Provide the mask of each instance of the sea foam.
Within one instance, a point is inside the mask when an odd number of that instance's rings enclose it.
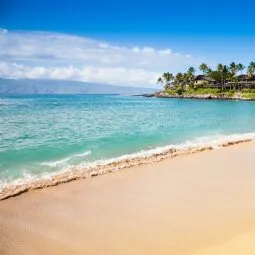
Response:
[[[244,142],[253,141],[255,140],[255,133],[247,133],[243,134],[234,134],[226,136],[220,135],[221,136],[203,137],[175,145],[169,145],[153,149],[140,151],[135,153],[124,155],[114,158],[96,161],[88,163],[82,163],[72,168],[66,168],[54,173],[48,173],[41,175],[33,175],[25,171],[22,178],[16,180],[8,183],[6,180],[1,180],[0,185],[0,200],[31,190],[53,186],[71,181],[90,177],[107,173],[143,164],[161,161],[166,158],[176,157],[175,156],[209,150],[217,149],[231,145]],[[53,166],[67,162],[74,157],[82,157],[90,155],[90,150],[83,153],[74,155],[58,161],[51,162],[47,162],[48,166]]]
[[[41,165],[52,167],[61,166],[61,165],[65,165],[70,161],[76,158],[86,157],[87,156],[91,155],[91,151],[89,150],[90,151],[86,151],[82,153],[75,154],[71,156],[58,160],[45,162],[42,162]]]

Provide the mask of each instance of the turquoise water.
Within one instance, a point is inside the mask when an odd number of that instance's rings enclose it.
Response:
[[[110,159],[144,150],[144,151],[172,144],[177,145],[187,142],[210,141],[234,134],[243,134],[255,131],[255,102],[227,101],[214,101],[175,99],[163,99],[101,95],[44,95],[42,96],[0,96],[0,188],[9,183],[16,181],[20,182],[74,167],[83,167],[90,163]]]

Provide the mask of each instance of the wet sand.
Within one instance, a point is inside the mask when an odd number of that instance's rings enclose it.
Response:
[[[255,149],[254,141],[220,149],[181,156],[163,161],[135,167],[93,178],[71,182],[66,184],[28,192],[19,196],[0,201],[0,254],[91,254],[95,255],[132,254],[209,255],[215,254],[220,255],[255,255],[255,169],[254,165]]]

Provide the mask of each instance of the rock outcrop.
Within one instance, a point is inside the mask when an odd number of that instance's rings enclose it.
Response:
[[[166,98],[176,98],[195,99],[216,100],[240,100],[251,101],[255,101],[255,98],[246,98],[240,93],[236,93],[232,96],[229,96],[225,94],[224,93],[220,95],[208,94],[169,94],[165,92],[161,91],[151,94],[146,94],[142,96],[147,97]]]

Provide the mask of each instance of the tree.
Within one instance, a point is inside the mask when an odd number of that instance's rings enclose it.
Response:
[[[179,73],[181,72],[177,73],[175,77],[175,81],[174,82],[177,89],[177,93],[179,94],[182,94],[184,90],[184,84],[186,83],[188,75],[186,74],[188,73]]]
[[[163,77],[166,83],[168,83],[172,81],[173,79],[173,75],[171,73],[167,72],[166,72],[164,73],[163,73],[162,77]]]
[[[194,67],[189,67],[188,72],[186,73],[194,75],[196,70],[195,69]]]
[[[223,71],[224,67],[223,64],[218,64],[217,66],[217,70],[220,74],[221,78],[221,83],[220,81],[222,88],[223,91]]]
[[[240,62],[237,66],[239,72],[240,70],[241,76],[241,81],[243,81],[243,78],[242,73],[245,68],[245,66],[241,63]],[[246,78],[246,82],[247,84],[247,80]],[[241,87],[240,88],[241,90]]]
[[[173,74],[172,74],[168,72],[164,72],[162,76],[158,78],[157,83],[163,84],[165,81],[165,86],[164,84],[165,89],[169,89],[170,82],[174,80],[174,78]]]
[[[248,78],[252,78],[254,76],[255,68],[255,62],[250,62],[250,63],[247,70],[247,74]],[[247,82],[247,77],[246,79],[246,84]]]
[[[237,63],[233,62],[228,66],[221,63],[218,64],[216,69],[212,70],[207,64],[203,63],[199,66],[199,70],[203,72],[204,76],[205,74],[210,78],[214,79],[215,83],[221,85],[222,90],[227,89],[237,89],[238,84],[240,90],[242,88],[240,80],[238,76],[239,72],[242,74],[245,67],[242,63]],[[186,86],[192,87],[195,83],[195,73],[196,71],[194,67],[189,67],[186,73],[177,73],[175,77],[169,72],[165,72],[162,76],[158,78],[157,82],[163,84],[166,90],[173,87],[180,95],[184,91]],[[250,62],[250,63],[247,69],[247,77],[254,78],[255,74],[255,62]],[[202,80],[205,78],[201,76]],[[246,78],[246,81],[250,79]]]
[[[209,75],[214,71],[210,68],[209,67],[206,71],[206,74]]]
[[[226,80],[229,78],[231,78],[231,72],[229,72],[229,67],[227,65],[223,65],[223,83],[225,87],[226,83]]]
[[[232,62],[229,67],[229,70],[230,72],[227,78],[232,82],[235,82],[236,84],[237,80],[236,75],[238,71],[238,64],[237,66],[235,62]],[[231,90],[231,86],[230,84],[230,88]]]
[[[159,77],[157,81],[157,83],[163,84],[163,78],[161,77]]]
[[[165,82],[165,89],[169,89],[171,81],[173,81],[174,77],[171,73],[167,72],[164,72],[162,77],[164,78]]]
[[[177,73],[175,77],[175,81],[176,85],[180,85],[178,84],[182,83],[183,79],[183,74],[179,72],[180,73]]]
[[[207,64],[203,63],[199,66],[199,70],[203,72],[203,76],[209,69],[209,68]]]
[[[213,71],[212,69],[211,72],[207,75],[211,78],[214,79],[217,83],[221,83],[222,77],[221,71],[220,73],[218,70]]]
[[[235,62],[232,62],[229,67],[229,69],[231,73],[233,78],[235,77],[237,72],[238,72],[238,65],[235,64]]]
[[[249,77],[250,77],[254,76],[255,70],[255,62],[250,62],[249,66],[248,67],[247,73]]]
[[[254,68],[255,71],[255,62],[251,61],[253,62],[250,62],[250,66]]]
[[[192,88],[194,86],[195,74],[196,71],[194,67],[190,67],[187,72],[186,77],[186,79],[190,86],[191,84]]]
[[[243,71],[245,68],[246,67],[242,64],[240,63],[236,66],[238,66],[238,71],[242,72],[241,73],[241,76]]]
[[[229,73],[229,69],[226,65],[220,64],[218,64],[217,67],[216,75],[218,71],[218,74],[220,74],[220,81],[222,88],[223,91],[227,78],[228,79],[231,75],[230,71]],[[214,74],[215,76],[215,73]]]

